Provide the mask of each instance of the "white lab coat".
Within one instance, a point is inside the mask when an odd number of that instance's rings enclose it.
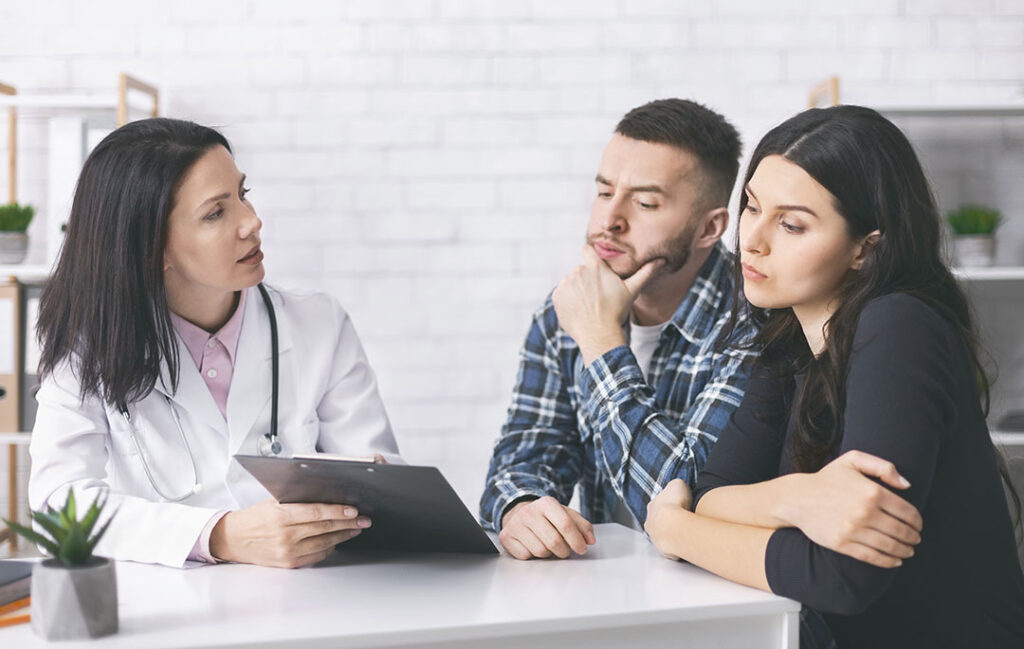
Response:
[[[181,567],[207,523],[218,510],[245,508],[269,497],[269,493],[232,458],[236,454],[257,454],[257,440],[269,430],[271,403],[271,339],[266,307],[256,288],[249,288],[224,419],[180,336],[178,390],[172,395],[160,380],[151,395],[128,407],[147,461],[162,491],[173,498],[188,492],[194,484],[190,460],[164,395],[171,397],[195,458],[201,490],[180,503],[163,502],[148,479],[119,409],[94,398],[81,399],[78,379],[66,364],[44,380],[38,394],[39,408],[31,442],[30,504],[33,509],[62,505],[69,487],[73,487],[80,507],[90,503],[103,488],[109,487],[108,511],[117,514],[96,551],[100,556]],[[375,378],[349,317],[335,299],[321,293],[271,290],[279,328],[280,364],[279,436],[284,456],[318,451],[359,457],[380,453],[390,461],[401,461]]]

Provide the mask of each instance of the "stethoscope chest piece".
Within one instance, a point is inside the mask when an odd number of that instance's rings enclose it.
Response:
[[[264,457],[279,456],[282,451],[282,446],[280,442],[276,437],[272,438],[270,434],[266,434],[259,437],[257,444],[257,448],[259,455]]]

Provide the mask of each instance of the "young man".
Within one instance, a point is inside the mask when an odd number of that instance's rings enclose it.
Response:
[[[720,241],[728,221],[727,203],[737,175],[741,145],[737,131],[721,116],[699,104],[678,98],[652,102],[632,110],[621,120],[601,159],[581,266],[563,279],[535,316],[521,353],[518,378],[506,423],[495,446],[480,507],[481,522],[495,530],[508,553],[520,559],[555,556],[565,558],[595,542],[590,522],[617,521],[639,529],[645,520],[647,503],[672,478],[682,478],[692,485],[718,435],[744,396],[748,351],[716,348],[717,338],[729,319],[734,285],[732,255]],[[581,513],[566,506],[578,484]],[[749,334],[749,325],[743,321],[739,335]]]

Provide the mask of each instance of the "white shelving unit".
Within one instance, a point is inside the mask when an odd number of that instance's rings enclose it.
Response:
[[[74,93],[20,94],[14,86],[0,83],[0,110],[6,109],[8,116],[8,201],[17,202],[17,126],[19,112],[48,118],[50,133],[50,148],[47,173],[48,190],[45,210],[36,214],[43,224],[46,245],[45,260],[41,263],[0,265],[0,278],[15,277],[24,280],[36,280],[48,277],[63,241],[62,223],[66,217],[81,165],[94,142],[90,142],[97,121],[102,121],[105,130],[128,123],[131,114],[159,115],[159,91],[154,87],[122,72],[118,77],[117,92],[92,94]],[[8,501],[7,518],[18,519],[17,447],[29,444],[30,435],[17,432],[0,432],[0,443],[8,446]],[[16,548],[16,538],[0,527],[0,541],[7,539],[13,552]]]
[[[977,171],[978,158],[967,155],[963,158],[941,158],[944,173],[968,177],[972,174],[999,179],[991,186],[1002,188],[990,196],[996,207],[1001,207],[1007,220],[1000,236],[1002,242],[1016,252],[1001,259],[1003,265],[988,267],[958,267],[951,269],[968,293],[975,307],[983,347],[999,365],[995,389],[991,421],[993,440],[1010,454],[1020,457],[1024,456],[1024,433],[1011,432],[995,428],[1006,413],[1024,408],[1024,369],[1020,350],[1024,350],[1024,331],[1018,326],[1024,310],[1024,256],[1015,251],[1024,250],[1021,239],[1023,214],[998,203],[1012,199],[1016,183],[1012,178],[1019,175],[1019,157],[1010,157],[1011,168],[1000,166],[1008,160],[1000,157],[982,158],[986,166]],[[869,105],[904,129],[916,146],[926,154],[928,144],[945,140],[975,144],[970,138],[977,137],[979,146],[1002,142],[1003,146],[1016,150],[1024,136],[1024,97],[982,103],[969,99],[939,104],[909,103],[875,103],[859,101],[856,97],[844,97],[847,102]],[[810,91],[809,106],[840,104],[839,78],[833,77]],[[977,195],[988,195],[964,182],[955,186],[946,201],[966,201]],[[958,152],[971,153],[958,145],[935,149],[945,156],[957,156]],[[1000,155],[1007,155],[997,146],[992,146]],[[1010,197],[1006,196],[1008,182],[1010,186]]]
[[[62,217],[69,210],[71,197],[81,163],[89,149],[90,128],[102,121],[105,131],[126,123],[131,115],[157,116],[159,108],[159,92],[155,87],[123,73],[118,76],[117,91],[108,93],[60,93],[20,94],[14,86],[0,83],[0,110],[6,109],[8,116],[8,161],[9,201],[17,202],[17,123],[20,115],[44,116],[49,121],[51,145],[47,175],[49,189],[45,209],[37,213],[37,220],[41,220],[45,250],[41,260],[39,254],[30,253],[30,264],[0,265],[0,277],[37,278],[47,277],[63,242]],[[41,228],[36,225],[33,229],[37,237]]]

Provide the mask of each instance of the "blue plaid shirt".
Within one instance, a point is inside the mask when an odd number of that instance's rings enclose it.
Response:
[[[518,376],[506,422],[494,449],[480,506],[481,522],[498,531],[503,511],[518,498],[550,495],[568,505],[575,486],[579,485],[581,512],[591,523],[609,522],[620,497],[640,524],[646,520],[646,505],[670,479],[683,478],[692,486],[718,436],[743,397],[753,352],[728,348],[718,353],[715,342],[730,317],[733,286],[733,255],[719,241],[700,270],[697,279],[660,336],[646,381],[629,346],[613,348],[585,368],[575,341],[560,327],[550,297],[536,313],[521,352]],[[742,338],[752,333],[749,322],[743,321],[738,332]]]

